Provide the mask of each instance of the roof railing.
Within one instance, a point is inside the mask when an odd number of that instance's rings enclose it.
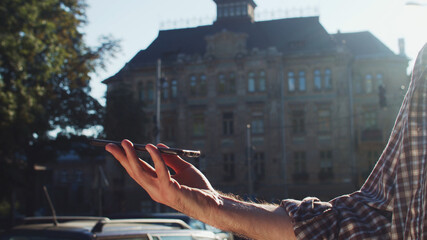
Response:
[[[104,220],[102,221],[107,221],[110,219],[106,217],[99,217],[79,216],[42,216],[40,217],[27,217],[23,219],[23,224],[25,225],[29,224],[44,223],[52,223],[55,219],[60,223],[72,221],[80,221],[84,220],[91,221],[99,221]]]
[[[154,224],[167,226],[176,227],[182,229],[191,229],[191,228],[188,224],[181,220],[177,219],[118,219],[116,220],[106,219],[104,220],[99,220],[92,229],[91,232],[94,233],[98,233],[102,232],[104,226],[110,224],[121,224],[126,223],[145,224]]]

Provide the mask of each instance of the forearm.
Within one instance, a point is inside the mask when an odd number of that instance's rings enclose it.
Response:
[[[295,239],[292,221],[283,208],[277,205],[267,204],[258,204],[241,201],[215,192],[183,187],[178,210],[218,228],[236,233],[241,234],[252,239]]]
[[[217,227],[234,232],[239,233],[252,239],[275,239],[295,239],[292,221],[283,208],[277,205],[267,204],[259,204],[240,201],[233,198],[223,197],[223,206],[219,206],[217,210],[218,219],[222,223]]]
[[[241,234],[254,239],[294,239],[293,227],[290,219],[284,210],[277,206],[249,203],[237,200],[223,195],[214,190],[206,178],[196,169],[192,165],[177,157],[165,156],[162,158],[161,154],[155,146],[147,144],[146,149],[150,154],[154,163],[154,168],[143,160],[139,159],[131,142],[127,140],[123,140],[121,144],[123,149],[116,145],[110,144],[106,145],[106,150],[113,154],[120,162],[129,174],[140,186],[146,190],[153,200],[160,202],[188,215],[221,229],[230,231]],[[176,173],[172,178],[167,166],[171,167]]]

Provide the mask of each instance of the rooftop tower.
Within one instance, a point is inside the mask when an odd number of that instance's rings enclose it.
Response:
[[[215,23],[218,23],[234,21],[245,21],[254,22],[255,18],[254,10],[257,5],[253,0],[214,0],[217,6],[217,19]]]

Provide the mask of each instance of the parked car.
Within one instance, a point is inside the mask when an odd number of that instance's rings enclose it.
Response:
[[[60,217],[56,218],[36,218],[26,219],[23,224],[15,227],[9,231],[1,235],[0,240],[78,240],[90,240],[94,239],[107,240],[189,240],[218,240],[213,232],[205,230],[201,230],[193,229],[183,221],[178,219],[128,219],[112,220],[108,218],[86,217]]]
[[[233,240],[234,238],[232,233],[221,230],[209,225],[202,222],[196,219],[190,217],[184,214],[177,212],[172,212],[170,213],[154,213],[146,215],[144,216],[147,218],[157,218],[178,219],[183,221],[188,224],[191,228],[195,229],[213,231],[216,235],[217,239],[226,240]]]
[[[181,220],[187,224],[193,229],[200,230],[205,230],[210,231],[215,233],[217,239],[222,240],[235,240],[236,238],[231,232],[227,232],[216,228],[179,212],[155,213],[134,213],[127,213],[108,216],[112,219],[125,219],[127,218],[132,219],[136,218],[159,219],[176,219]]]

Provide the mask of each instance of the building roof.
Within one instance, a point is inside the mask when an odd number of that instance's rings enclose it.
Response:
[[[133,65],[137,65],[145,63],[149,63],[153,64],[158,58],[167,59],[174,57],[179,53],[190,54],[188,55],[197,54],[203,55],[206,51],[206,36],[213,35],[222,31],[228,31],[248,34],[247,45],[248,49],[258,48],[259,49],[266,49],[270,47],[276,47],[281,53],[288,54],[296,52],[330,49],[334,46],[330,36],[319,22],[318,17],[306,17],[304,18],[294,18],[265,21],[251,23],[246,21],[238,22],[228,22],[228,24],[215,24],[184,29],[180,29],[160,31],[158,36],[147,49],[141,51],[129,62]],[[302,43],[305,47],[300,47]]]
[[[394,52],[393,52],[383,43],[378,39],[371,33],[367,31],[362,32],[344,33],[331,34],[336,39],[337,43],[343,45],[356,57],[379,56],[396,56]]]
[[[116,78],[120,76],[121,71],[128,68],[136,68],[146,66],[155,66],[157,59],[161,58],[163,64],[176,61],[178,54],[205,56],[207,47],[206,36],[210,36],[223,31],[227,31],[247,34],[247,50],[256,49],[263,50],[274,47],[284,55],[319,53],[324,53],[336,51],[338,45],[343,45],[355,56],[377,55],[386,56],[395,56],[395,54],[373,35],[369,32],[345,33],[329,34],[319,22],[319,17],[301,17],[299,18],[290,18],[266,21],[253,22],[243,21],[216,22],[211,25],[202,26],[191,28],[167,30],[160,31],[157,38],[144,50],[139,51],[124,67],[120,72],[104,81],[104,83],[108,83]]]

